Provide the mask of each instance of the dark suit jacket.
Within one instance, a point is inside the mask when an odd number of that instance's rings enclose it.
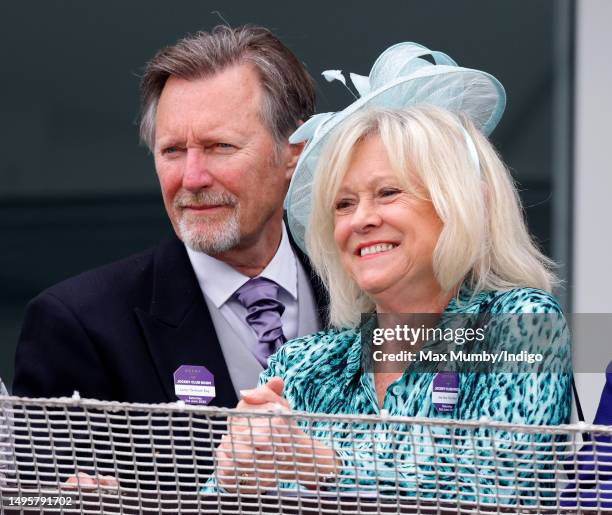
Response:
[[[203,365],[215,376],[216,396],[209,405],[235,407],[237,400],[211,318],[184,246],[176,237],[172,237],[151,250],[76,276],[48,289],[31,301],[27,307],[15,361],[14,395],[33,397],[69,396],[77,389],[83,398],[152,403],[176,401],[172,374],[181,364]],[[318,279],[313,278],[313,288],[321,313],[326,309],[326,297]],[[294,245],[294,249],[311,277],[312,272],[307,259]]]

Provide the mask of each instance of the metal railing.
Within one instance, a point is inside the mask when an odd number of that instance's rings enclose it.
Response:
[[[2,512],[125,513],[561,513],[612,512],[612,427],[587,425],[541,426],[516,425],[485,420],[468,421],[380,416],[347,416],[276,412],[250,412],[177,404],[157,405],[133,404],[77,399],[33,399],[0,396],[0,490]],[[337,459],[331,469],[319,470],[313,459],[317,444],[335,450]],[[223,439],[225,460],[213,451]],[[590,444],[583,443],[583,434],[592,440]]]

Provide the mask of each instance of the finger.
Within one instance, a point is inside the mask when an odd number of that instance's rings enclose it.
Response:
[[[222,477],[224,482],[235,482],[235,478],[240,478],[244,477],[266,479],[274,477],[272,464],[269,455],[265,453],[260,453],[250,446],[238,444],[234,444],[233,449],[229,452],[218,452],[216,456],[217,460],[217,474]]]
[[[277,478],[275,474],[271,472],[263,472],[260,470],[256,473],[251,473],[243,472],[237,475],[229,475],[221,476],[218,472],[217,477],[219,483],[222,487],[230,492],[250,493],[254,493],[258,490],[269,490],[275,487],[277,482]]]
[[[293,427],[288,418],[277,416],[278,413],[290,413],[289,409],[276,403],[265,403],[258,406],[257,410],[268,413],[266,415],[258,416],[241,417],[240,419],[232,419],[228,436],[241,443],[259,445],[273,439],[280,443],[279,437],[283,436],[286,438],[291,437],[293,431]]]
[[[248,427],[248,419],[244,417],[232,417],[228,419],[228,431],[231,435],[236,430],[240,431],[243,427]]]
[[[255,457],[258,461],[263,460],[281,460],[295,452],[296,444],[299,440],[294,435],[294,428],[289,425],[286,420],[281,417],[260,417],[251,420],[251,423],[247,429],[240,432],[233,433],[232,438],[235,444],[247,445],[254,450]]]
[[[219,485],[229,489],[234,489],[238,482],[238,479],[242,473],[238,471],[239,466],[232,457],[232,452],[227,452],[217,449],[215,456],[216,466],[216,470],[215,472]],[[248,471],[244,474],[248,475]]]
[[[254,433],[260,434],[265,431],[265,427],[270,425],[271,416],[262,416],[260,417],[250,417],[234,418],[230,421],[229,430],[227,434],[223,436],[222,441],[225,442],[237,441],[241,442],[248,443]],[[270,409],[274,409],[274,405],[261,405]]]
[[[275,416],[255,416],[249,417],[231,418],[230,432],[222,437],[218,450],[233,455],[234,450],[238,449],[236,460],[241,461],[253,459],[264,468],[275,468],[275,462],[289,461],[289,457],[296,453],[295,446],[296,442],[303,433],[285,417]],[[284,411],[290,411],[276,404],[268,403],[259,405],[259,409],[264,410],[276,411],[280,408]],[[246,455],[240,451],[246,447],[252,454]]]
[[[254,389],[244,390],[240,390],[241,399],[248,404],[256,405],[268,402],[276,402],[288,408],[288,403],[282,396],[282,391],[284,387],[284,381],[279,377],[273,377],[266,384]]]
[[[259,416],[253,415],[255,416],[233,417],[228,420],[228,431],[227,435],[230,437],[238,436],[242,437],[243,434],[251,432],[254,427],[260,427],[269,424],[271,417],[263,415]],[[267,403],[266,404],[258,405],[255,411],[270,412],[285,411],[288,409],[277,404]]]
[[[278,402],[278,399],[285,400],[281,398],[277,398],[276,400],[272,400],[264,402],[254,405],[249,404],[245,402],[244,407],[245,405],[244,411],[251,411],[269,413],[275,413],[280,412],[287,413],[291,411],[286,404],[286,402]],[[239,418],[246,420],[254,420],[258,418],[269,418],[262,414],[261,416],[253,415],[245,415]]]
[[[295,466],[290,466],[288,471],[284,471],[283,465],[274,458],[273,452],[262,452],[257,448],[240,444],[234,442],[231,450],[218,448],[216,452],[216,473],[219,484],[229,491],[253,492],[257,489],[264,490],[274,488],[278,480],[287,481],[296,478]]]
[[[268,389],[264,387],[251,390],[243,390],[240,392],[241,398],[237,406],[238,409],[250,410],[255,408],[256,406],[270,402],[279,404],[285,407],[289,407],[287,400]]]
[[[280,377],[274,376],[265,384],[255,388],[251,389],[246,389],[240,390],[240,394],[253,392],[260,389],[266,389],[270,390],[278,396],[282,396],[282,391],[284,387],[284,380]]]
[[[255,417],[247,419],[243,419],[243,423],[239,424],[232,424],[231,432],[223,437],[221,447],[226,451],[231,448],[232,443],[246,445],[262,450],[271,448],[271,442],[276,436],[276,428],[273,421],[275,417]]]
[[[82,472],[78,472],[77,474],[71,476],[64,482],[63,486],[67,488],[92,488],[97,484],[93,477],[86,473]]]
[[[100,486],[108,488],[118,488],[119,485],[117,480],[114,476],[106,475],[102,475],[98,477],[100,485]]]
[[[275,376],[270,379],[264,386],[279,396],[282,396],[284,385],[284,381],[281,377]]]
[[[225,435],[216,451],[219,458],[230,459],[238,463],[243,464],[248,467],[258,467],[269,468],[275,451],[274,447],[279,444],[275,440],[275,430],[268,420],[264,422],[258,421],[258,425],[253,425],[246,431]]]
[[[257,402],[252,404],[246,399],[240,400],[236,407],[237,410],[246,411],[259,411],[263,410],[274,409],[275,405],[281,406],[284,412],[285,411],[290,409],[288,403],[284,398],[280,397],[272,398],[266,394],[263,395],[267,398],[270,397],[269,400],[262,399],[259,393],[256,393],[256,398]],[[249,396],[248,399],[253,399],[253,397]],[[265,406],[266,404],[271,406]]]

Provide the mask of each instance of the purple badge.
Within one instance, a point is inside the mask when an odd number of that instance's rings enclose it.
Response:
[[[216,394],[213,374],[206,368],[202,366],[186,365],[182,365],[173,373],[175,393],[177,398],[189,404],[207,404],[214,398]]]
[[[432,384],[432,401],[437,412],[452,412],[457,404],[458,394],[459,389],[458,387],[459,381],[457,372],[438,372],[434,377]]]

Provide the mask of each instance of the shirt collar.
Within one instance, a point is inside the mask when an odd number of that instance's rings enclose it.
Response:
[[[195,251],[186,246],[187,252],[201,289],[218,309],[228,301],[237,290],[251,278],[239,272],[224,262],[201,252]],[[282,235],[280,245],[272,259],[259,276],[269,279],[274,281],[295,299],[297,300],[297,267],[294,254],[283,222],[282,229]]]

